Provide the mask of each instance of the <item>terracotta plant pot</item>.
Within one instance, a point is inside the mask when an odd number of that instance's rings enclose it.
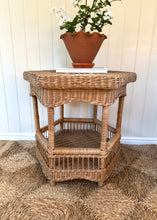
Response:
[[[73,66],[76,68],[91,68],[95,65],[92,63],[98,52],[102,43],[107,37],[106,35],[98,33],[99,32],[94,32],[90,34],[82,31],[78,31],[80,32],[72,33],[66,32],[66,33],[61,35],[60,38],[63,40],[69,54],[73,62]]]

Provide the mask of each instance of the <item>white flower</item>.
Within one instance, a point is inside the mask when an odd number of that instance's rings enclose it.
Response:
[[[62,16],[64,12],[65,11],[64,6],[62,7],[59,9],[58,9],[55,7],[54,6],[51,10],[51,14],[54,14],[58,17]]]
[[[104,14],[105,16],[109,18],[109,19],[113,17],[113,15],[111,11],[109,10],[107,10]]]
[[[111,11],[109,10],[107,10],[104,14],[103,18],[105,21],[110,19],[113,18],[113,15]]]
[[[60,9],[60,11],[64,12],[65,10],[64,6],[63,5]]]
[[[59,21],[58,25],[59,27],[64,25],[64,23],[70,21],[70,18],[65,16]]]
[[[111,11],[109,9],[107,12],[110,17],[113,17],[113,15]]]
[[[108,20],[108,16],[103,16],[103,18],[105,21]]]
[[[72,0],[72,4],[74,7],[78,5],[81,1],[82,0]]]
[[[59,21],[58,26],[63,26],[64,22],[66,18],[66,16],[65,16]]]
[[[94,17],[95,17],[95,12],[91,12],[91,18]]]
[[[66,21],[70,22],[71,20],[68,16]]]
[[[54,8],[51,8],[51,14],[56,13],[57,12],[57,8],[56,7],[52,7]]]
[[[78,0],[72,0],[72,5],[76,6],[78,4]]]

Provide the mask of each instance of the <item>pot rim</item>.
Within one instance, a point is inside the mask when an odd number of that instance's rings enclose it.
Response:
[[[79,34],[85,35],[89,37],[93,36],[94,35],[98,35],[103,38],[106,39],[107,39],[107,36],[104,34],[102,34],[98,32],[87,33],[83,31],[79,31],[74,33],[67,32],[61,35],[60,38],[61,39],[62,39],[67,35],[71,35],[71,37],[75,36]]]

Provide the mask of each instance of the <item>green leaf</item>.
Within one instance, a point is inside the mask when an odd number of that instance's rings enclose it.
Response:
[[[103,8],[104,5],[102,3],[98,3],[99,8]]]
[[[87,12],[91,12],[91,8],[90,7],[85,5],[81,5],[80,7],[82,10],[86,10]]]
[[[81,9],[85,9],[86,7],[86,5],[81,5],[80,7]]]
[[[112,25],[112,21],[111,23],[108,19],[107,23],[111,25]]]
[[[92,27],[89,29],[92,31],[95,29]]]
[[[111,6],[111,4],[109,0],[106,0],[106,4],[110,6]]]
[[[96,22],[96,18],[91,18],[94,23]]]

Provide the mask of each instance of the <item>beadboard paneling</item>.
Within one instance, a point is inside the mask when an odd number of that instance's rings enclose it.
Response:
[[[0,0],[1,5],[0,10],[0,106],[0,125],[0,134],[26,134],[30,134],[34,132],[34,124],[32,104],[29,94],[29,84],[23,80],[23,70],[55,69],[57,67],[71,67],[71,61],[63,43],[59,38],[62,33],[58,27],[58,19],[50,15],[50,9],[55,6],[60,7],[64,6],[67,10],[67,16],[72,17],[75,11],[71,5],[71,1],[67,0],[57,1],[59,0]],[[123,136],[128,137],[146,138],[146,137],[153,138],[157,137],[157,85],[156,87],[157,76],[156,72],[157,68],[157,64],[156,60],[157,54],[157,0],[150,0],[148,5],[148,1],[144,0],[125,0],[122,2],[115,2],[112,9],[114,15],[113,24],[111,27],[106,26],[102,31],[109,37],[104,42],[95,60],[95,66],[105,66],[113,70],[118,70],[135,71],[138,75],[138,79],[136,83],[128,85],[125,101],[122,130]],[[65,107],[65,114],[68,116],[77,116],[92,117],[92,107],[87,104],[79,103],[71,103]],[[47,123],[47,110],[39,102],[40,121],[42,126]],[[118,101],[110,108],[109,119],[110,124],[115,125],[116,112]],[[55,111],[55,118],[58,118],[58,108]],[[99,108],[98,115],[101,119],[101,108]]]
[[[137,54],[136,61],[135,70],[138,74],[138,79],[136,83],[132,92],[132,99],[130,117],[128,126],[130,129],[128,136],[141,136],[141,128],[142,120],[144,120],[143,116],[145,111],[144,107],[146,98],[148,78],[148,71],[150,63],[149,61],[152,48],[151,46],[152,44],[152,38],[154,31],[152,30],[156,27],[154,27],[154,22],[156,10],[156,6],[157,2],[156,0],[150,0],[149,3],[149,8],[147,2],[148,1],[142,1],[141,6],[141,13],[139,29],[139,38],[137,48]],[[157,110],[153,108],[149,115],[151,116],[153,115],[152,113]],[[146,124],[143,126],[147,126],[147,122]],[[152,132],[151,130],[151,136],[152,134],[153,130]]]
[[[1,132],[6,132],[10,131],[9,123],[8,122],[8,117],[9,119],[7,109],[8,109],[7,106],[6,97],[4,84],[3,71],[2,67],[1,54],[0,55],[0,111],[1,125],[3,126],[0,126],[0,132],[3,133]]]
[[[149,59],[149,63],[147,71],[146,87],[145,92],[145,97],[143,109],[144,109],[142,117],[141,130],[141,136],[151,136],[156,137],[157,135],[157,110],[156,112],[157,106],[157,101],[156,97],[157,93],[157,88],[156,84],[157,80],[157,66],[156,62],[157,54],[157,5],[156,3],[155,16],[153,23],[152,37],[151,42],[151,46]]]
[[[120,69],[122,70],[135,71],[137,52],[138,45],[139,39],[139,28],[141,16],[141,4],[142,0],[136,1],[132,0],[134,1],[125,1],[126,6],[125,7],[125,15],[124,24],[123,37],[122,54],[121,61],[121,65]],[[124,136],[128,136],[131,130],[129,126],[130,116],[131,107],[132,103],[132,93],[134,86],[134,84],[129,84],[127,87],[127,95],[125,98],[124,111],[123,116],[123,120],[122,127],[123,134]]]
[[[2,3],[0,9],[0,39],[1,59],[1,65],[3,70],[1,73],[3,76],[4,81],[3,82],[5,89],[6,102],[7,106],[8,117],[10,132],[14,131],[15,132],[21,132],[21,126],[19,104],[18,94],[17,87],[17,80],[16,76],[15,59],[13,49],[14,49],[11,22],[10,10],[9,1],[2,1]],[[4,111],[6,110],[4,106]],[[1,119],[2,121],[2,117],[0,117]],[[3,125],[2,122],[0,124]]]
[[[14,67],[15,75],[17,86],[17,94],[19,110],[19,118],[20,122],[21,132],[27,132],[28,130],[33,131],[33,122],[32,117],[31,104],[29,96],[28,97],[29,91],[29,85],[25,82],[23,82],[23,77],[21,73],[25,70],[29,69],[28,68],[28,65],[26,56],[25,37],[24,21],[23,12],[23,5],[21,0],[10,0],[12,1],[8,1],[9,7],[10,19],[10,23],[12,43],[12,51],[14,62]],[[13,111],[13,106],[12,109]],[[30,118],[29,120],[27,119]]]

